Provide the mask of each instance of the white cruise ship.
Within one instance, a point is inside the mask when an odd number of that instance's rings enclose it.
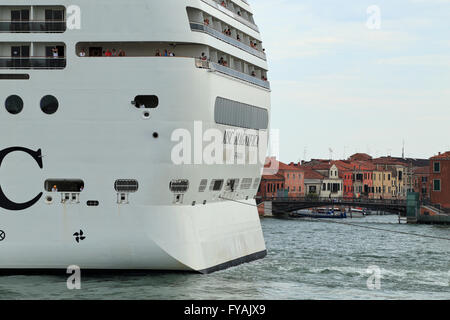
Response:
[[[266,249],[255,201],[263,166],[262,161],[253,161],[255,148],[264,158],[268,145],[261,137],[269,131],[270,86],[267,80],[267,62],[258,28],[247,0],[1,0],[0,9],[0,273],[60,271],[76,264],[83,270],[170,270],[208,273],[265,257]],[[215,148],[211,155],[225,160],[208,163],[201,155],[208,155],[208,132],[219,132],[223,156]]]

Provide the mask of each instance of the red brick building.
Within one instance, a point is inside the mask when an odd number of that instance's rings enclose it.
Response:
[[[430,200],[431,198],[432,182],[430,176],[430,167],[426,166],[428,167],[417,167],[413,169],[413,186],[414,192],[419,193],[420,197],[420,200]]]
[[[277,174],[273,175],[264,175],[262,178],[259,189],[257,195],[260,199],[272,198],[277,196],[279,192],[284,190],[284,182],[285,184],[284,176],[280,174]]]
[[[430,164],[431,168],[430,172],[431,186],[431,202],[434,204],[439,204],[442,208],[446,209],[450,209],[450,151],[443,154],[440,154],[430,159]]]
[[[281,196],[300,197],[305,195],[304,174],[304,169],[300,165],[292,163],[288,165],[275,159],[271,159],[270,161],[277,161],[275,166],[272,162],[269,166],[278,168],[278,173],[271,175],[263,175],[257,197],[264,199],[267,198]]]

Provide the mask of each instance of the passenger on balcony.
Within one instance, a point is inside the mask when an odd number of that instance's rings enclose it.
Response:
[[[209,26],[210,22],[208,18],[207,18],[205,19],[204,20],[204,24],[207,26]]]
[[[161,57],[161,54],[159,49],[157,49],[156,52],[155,56]]]
[[[252,71],[251,74],[251,76],[256,77],[256,75],[255,71]]]
[[[121,57],[125,57],[126,55],[125,51],[121,49],[119,49],[118,56]]]
[[[221,4],[223,7],[227,7],[226,2],[224,1],[222,1]]]
[[[238,41],[241,41],[239,34],[237,34],[237,37],[236,37]]]
[[[227,61],[223,59],[225,58],[221,57],[218,62],[219,64],[224,66],[227,67],[228,65],[227,66]]]
[[[112,55],[111,51],[108,49],[107,49],[105,53],[106,58],[107,57],[111,57]]]
[[[205,53],[203,51],[200,58],[202,61],[206,61],[207,59],[207,57]]]
[[[86,53],[84,49],[82,49],[79,54],[80,57],[85,57],[86,55]]]
[[[55,46],[52,50],[52,54],[54,58],[58,58],[59,57],[59,53],[57,48]]]
[[[168,57],[168,52],[166,48],[164,51],[164,52],[163,56]]]
[[[112,56],[114,57],[118,56],[117,55],[116,49],[113,49],[112,52]]]

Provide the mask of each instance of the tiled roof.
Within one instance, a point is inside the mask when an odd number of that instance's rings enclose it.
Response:
[[[435,159],[446,160],[450,160],[450,151],[443,153],[435,156],[430,159],[432,160],[437,160]]]
[[[304,172],[304,178],[307,179],[323,179],[324,177],[323,175],[316,171],[309,169],[305,169]]]

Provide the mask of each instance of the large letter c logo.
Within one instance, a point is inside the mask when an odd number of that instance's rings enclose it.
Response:
[[[24,210],[32,206],[37,203],[43,194],[42,192],[36,196],[33,200],[25,203],[16,203],[8,199],[0,186],[0,208],[3,208],[7,210],[15,211],[19,211]],[[13,152],[23,152],[29,154],[37,163],[41,169],[43,168],[41,148],[37,151],[33,151],[29,149],[21,147],[13,147],[0,151],[0,166],[7,155]]]

